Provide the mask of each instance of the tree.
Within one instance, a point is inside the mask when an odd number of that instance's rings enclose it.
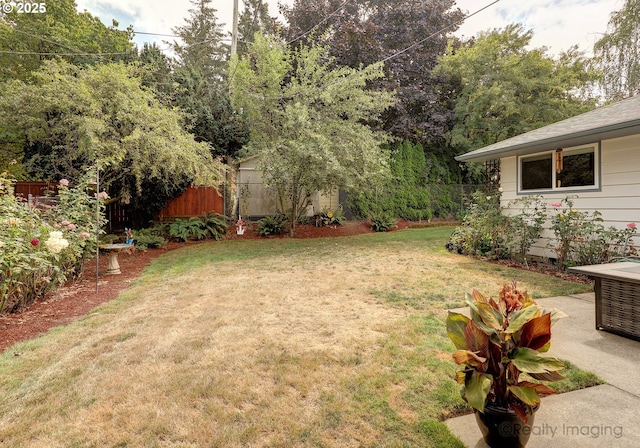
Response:
[[[33,73],[33,81],[28,83],[17,80],[7,83],[0,101],[0,119],[19,136],[25,149],[25,164],[33,178],[45,180],[79,177],[86,167],[98,163],[105,186],[124,203],[148,201],[150,197],[166,199],[173,196],[190,183],[213,185],[217,186],[220,180],[221,166],[213,160],[207,144],[196,142],[192,135],[183,131],[183,116],[175,110],[162,106],[153,94],[142,87],[140,79],[135,77],[136,68],[119,63],[81,68],[62,62],[46,61],[41,70]]]
[[[358,69],[346,67],[335,68],[326,48],[318,45],[304,46],[291,51],[283,42],[257,35],[247,54],[232,61],[232,100],[236,109],[242,109],[250,125],[251,139],[246,152],[258,156],[265,184],[275,192],[282,209],[290,219],[291,235],[309,197],[317,191],[329,192],[336,187],[356,192],[388,172],[388,156],[379,146],[387,140],[385,134],[373,130],[366,123],[374,121],[393,101],[391,94],[367,89],[368,83],[383,76],[382,65],[377,64]]]
[[[452,89],[447,85],[448,79],[431,74],[439,56],[446,50],[448,35],[457,29],[453,24],[462,18],[462,12],[455,8],[455,0],[405,0],[392,2],[377,0],[296,0],[291,8],[282,10],[289,24],[285,37],[295,45],[301,45],[306,42],[324,39],[337,66],[346,65],[354,68],[384,60],[385,77],[373,81],[372,85],[379,91],[395,91],[398,99],[397,104],[383,112],[383,129],[401,139],[430,146],[439,145],[444,141],[453,119],[453,107],[448,97],[440,94]]]
[[[190,0],[194,8],[189,10],[190,17],[185,19],[186,25],[174,28],[173,32],[181,39],[182,44],[175,41],[171,44],[181,66],[200,67],[207,78],[213,78],[209,81],[219,80],[225,64],[229,50],[229,46],[223,43],[223,24],[218,23],[216,15],[217,10],[209,6],[212,0]]]
[[[78,13],[75,0],[57,0],[46,4],[46,13],[19,14],[16,9],[8,14],[0,11],[0,47],[3,51],[0,55],[0,81],[11,79],[26,79],[32,71],[37,70],[45,60],[57,59],[61,58],[78,65],[95,64],[109,61],[128,60],[135,56],[131,27],[125,31],[116,30],[117,22],[111,27],[107,27],[96,17],[86,12]]]
[[[574,48],[565,53],[557,60],[547,56],[544,49],[526,50],[532,37],[532,31],[524,31],[521,25],[509,25],[505,29],[481,33],[476,40],[459,48],[452,45],[440,60],[436,73],[454,78],[460,83],[460,90],[453,92],[456,98],[455,123],[450,135],[450,142],[459,154],[500,141],[592,109],[596,101],[585,93],[585,88],[595,79],[594,73],[587,68],[587,60]]]
[[[200,67],[188,65],[176,69],[173,78],[177,85],[174,95],[174,104],[187,112],[187,126],[194,135],[197,141],[209,143],[213,156],[235,156],[247,141],[249,132],[246,125],[241,116],[232,109],[227,87],[214,82],[204,74]]]
[[[173,104],[175,85],[174,87],[172,62],[155,43],[151,44],[145,42],[142,49],[139,54],[138,60],[142,67],[141,74],[142,85],[153,90],[162,104],[169,106]]]
[[[265,35],[273,35],[278,27],[278,20],[269,16],[268,4],[261,0],[243,0],[244,9],[238,20],[238,32],[239,36],[238,43],[238,54],[246,53],[249,44],[253,42],[255,33],[259,33]]]
[[[616,101],[640,93],[640,0],[626,0],[621,10],[613,12],[608,24],[608,32],[594,44],[594,50],[596,66],[602,71],[602,76],[601,86],[606,99],[610,101]]]
[[[213,156],[234,156],[247,140],[248,131],[240,116],[232,110],[228,96],[228,87],[226,83],[226,61],[229,48],[223,41],[222,25],[218,23],[215,9],[209,6],[212,0],[193,0],[194,9],[189,10],[191,16],[186,19],[186,25],[173,30],[182,39],[182,44],[174,42],[173,47],[178,59],[173,78],[177,85],[174,95],[174,103],[188,114],[187,124],[197,141],[210,143]]]

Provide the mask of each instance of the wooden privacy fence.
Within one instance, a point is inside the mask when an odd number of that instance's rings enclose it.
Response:
[[[196,216],[201,216],[212,211],[217,213],[224,214],[224,201],[223,197],[218,190],[212,187],[189,187],[181,196],[169,200],[164,208],[159,213],[157,219],[159,221]]]
[[[201,216],[212,211],[217,213],[224,214],[224,199],[217,189],[210,187],[189,187],[181,196],[169,200],[167,205],[157,214],[156,221],[170,220],[195,216]],[[15,196],[22,197],[26,202],[31,194],[33,198],[45,196],[46,192],[57,194],[58,184],[53,182],[15,182],[14,191]],[[128,212],[128,207],[116,202],[107,205],[108,231],[121,230],[125,227],[132,227],[134,219]]]
[[[48,192],[53,192],[53,196],[57,194],[57,190],[58,184],[53,182],[16,182],[14,185],[14,195],[22,198],[26,200],[28,199],[30,194],[34,197],[41,196],[46,196]]]

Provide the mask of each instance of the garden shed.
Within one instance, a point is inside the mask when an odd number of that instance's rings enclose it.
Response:
[[[235,183],[238,206],[238,213],[244,217],[252,219],[259,218],[277,213],[277,201],[274,193],[270,191],[264,184],[262,171],[258,167],[258,156],[253,156],[239,162],[237,166]],[[316,192],[311,198],[315,214],[323,210],[335,210],[339,208],[347,209],[343,206],[347,196],[336,190],[329,195]]]
[[[463,162],[499,163],[501,195],[501,205],[506,208],[506,213],[515,214],[519,211],[509,204],[514,200],[530,195],[540,195],[547,203],[559,202],[568,197],[572,198],[575,209],[588,212],[600,211],[606,227],[624,228],[628,223],[640,221],[640,96],[635,96],[502,141],[458,156],[456,160]],[[544,244],[540,242],[530,250],[533,255],[549,256]]]

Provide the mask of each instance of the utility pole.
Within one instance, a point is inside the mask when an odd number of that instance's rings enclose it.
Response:
[[[231,58],[237,53],[238,29],[238,0],[234,0],[233,13],[232,39],[231,48]]]

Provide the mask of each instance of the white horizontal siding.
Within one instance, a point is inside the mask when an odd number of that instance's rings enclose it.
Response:
[[[567,196],[572,197],[574,208],[580,211],[592,213],[597,210],[602,214],[603,226],[608,227],[625,228],[628,223],[634,222],[640,225],[640,134],[616,139],[601,141],[601,190],[585,192],[561,192],[541,195],[546,203],[559,202]],[[501,198],[501,203],[507,214],[515,214],[519,213],[517,206],[509,205],[511,201],[524,197],[516,194],[517,190],[517,157],[509,157],[501,159],[501,186],[503,190]],[[547,230],[540,241],[532,247],[531,254],[541,256],[553,256],[552,252],[548,250],[549,237],[553,236],[551,232]]]

